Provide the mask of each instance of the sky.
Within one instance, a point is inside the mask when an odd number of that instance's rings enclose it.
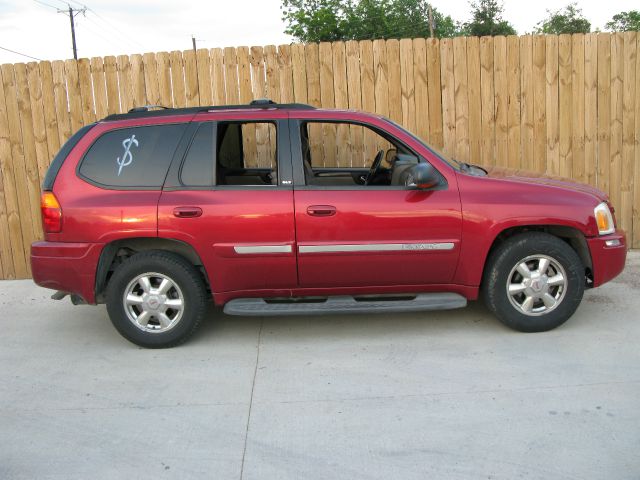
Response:
[[[25,54],[40,60],[51,60],[72,58],[69,16],[56,11],[60,9],[88,7],[85,13],[76,15],[76,37],[79,57],[86,57],[192,49],[191,37],[195,35],[197,48],[283,44],[291,43],[293,39],[283,33],[286,27],[281,18],[281,0],[103,0],[70,1],[56,0],[0,0],[0,63],[13,63],[33,61],[33,59],[3,50],[8,49]],[[531,32],[537,22],[544,18],[548,9],[557,10],[571,1],[545,0],[504,0],[504,18],[513,24],[520,34]],[[640,9],[639,0],[578,0],[578,5],[594,28],[604,29],[604,25],[615,14],[625,10]],[[432,5],[443,13],[461,21],[468,20],[470,8],[468,0],[432,0]]]

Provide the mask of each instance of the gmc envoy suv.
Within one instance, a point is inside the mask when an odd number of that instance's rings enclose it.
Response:
[[[276,104],[268,100],[255,100],[248,105],[170,109],[140,107],[83,127],[64,145],[51,164],[44,181],[41,206],[45,240],[33,243],[30,257],[35,283],[56,290],[54,300],[70,295],[73,303],[106,304],[113,325],[126,339],[148,348],[170,347],[185,341],[201,324],[211,300],[232,315],[283,315],[420,311],[458,308],[481,296],[490,310],[507,326],[523,332],[547,331],[563,323],[578,309],[585,288],[596,287],[618,275],[624,267],[627,247],[624,233],[616,228],[614,210],[605,194],[589,185],[495,168],[489,170],[447,158],[398,125],[383,117],[359,112],[317,109],[304,104]]]

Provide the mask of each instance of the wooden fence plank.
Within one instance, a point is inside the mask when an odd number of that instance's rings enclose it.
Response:
[[[104,58],[104,68],[106,88],[107,104],[107,114],[114,114],[122,112],[120,104],[117,67],[117,61],[115,56],[108,56]],[[165,106],[171,106],[170,102]]]
[[[637,120],[635,114],[636,84],[635,79],[636,69],[637,47],[636,32],[629,31],[623,34],[624,52],[623,93],[622,132],[621,201],[618,210],[622,219],[621,226],[627,231],[633,231],[633,192],[634,188],[633,181],[635,168],[640,168],[638,165],[634,165],[635,143],[635,125]]]
[[[17,177],[14,171],[14,162],[18,160],[13,156],[11,141],[11,136],[7,111],[7,100],[5,99],[4,76],[11,69],[2,67],[0,71],[0,169],[2,197],[0,220],[0,254],[3,258],[3,278],[26,278],[28,274],[27,263],[25,257],[23,238],[24,225],[20,213],[18,185],[16,181]]]
[[[82,58],[77,61],[78,75],[78,83],[80,88],[82,120],[83,125],[95,122],[96,119],[95,112],[93,90],[91,77],[90,62],[88,58]]]
[[[521,127],[520,123],[521,115],[521,89],[519,59],[519,39],[515,36],[508,36],[506,40],[507,44],[507,88],[508,94],[507,101],[508,107],[507,112],[508,134],[508,167],[517,168],[521,166]]]
[[[533,154],[534,122],[533,74],[533,62],[532,39],[531,35],[526,35],[519,38],[520,48],[520,75],[521,97],[520,129],[521,139],[520,159],[521,168],[528,171],[533,170]]]
[[[598,114],[597,93],[597,34],[586,34],[585,39],[585,115],[584,136],[585,144],[585,181],[591,185],[596,186],[597,151],[597,118]]]
[[[144,69],[144,64],[142,55],[138,54],[132,54],[130,58],[131,88],[132,94],[133,107],[138,107],[146,105],[150,103],[146,97],[146,93]]]
[[[291,50],[289,45],[280,45],[278,48],[278,63],[280,87],[280,103],[292,103],[294,98],[293,85],[293,78],[291,60]]]
[[[598,143],[598,154],[597,187],[607,193],[609,193],[610,152],[610,121],[611,113],[610,109],[611,99],[611,93],[610,89],[611,81],[611,38],[610,34],[602,33],[597,36],[598,46]]]
[[[117,58],[118,80],[121,112],[127,112],[134,107],[134,100],[131,81],[131,69],[129,57],[125,55],[119,55]]]
[[[361,109],[367,112],[376,112],[376,102],[374,63],[373,41],[368,40],[359,41],[360,69],[361,101]],[[365,159],[375,157],[375,152],[376,144],[374,136],[365,131],[363,133],[363,155]]]
[[[170,66],[171,70],[173,107],[177,108],[186,107],[186,102],[185,83],[184,60],[181,51],[172,51],[170,54]],[[122,95],[121,100],[122,102]]]
[[[335,103],[334,78],[332,56],[332,43],[322,42],[319,46],[320,82],[321,103],[324,108],[335,108]],[[317,166],[337,166],[336,133],[334,126],[326,123],[322,125],[322,130],[323,146],[322,144],[323,159],[322,164],[317,164]]]
[[[611,93],[610,144],[610,193],[611,200],[615,208],[621,209],[622,159],[623,109],[623,86],[624,64],[624,41],[622,33],[613,33],[611,39]],[[627,227],[626,223],[626,219],[621,216],[619,211],[618,216],[618,223],[623,229]]]
[[[294,101],[298,103],[307,103],[307,82],[305,62],[305,49],[303,44],[295,44],[291,46],[291,58],[293,77]]]
[[[63,61],[54,61],[52,64],[52,70],[54,86],[54,96],[55,100],[56,120],[58,129],[59,141],[61,145],[72,135],[68,102],[65,72],[65,65]]]
[[[79,79],[77,62],[73,60],[65,60],[65,72],[67,93],[70,115],[71,133],[75,132],[83,126],[84,124],[82,112],[82,103]]]
[[[375,111],[381,115],[385,116],[389,116],[389,110],[388,71],[386,45],[385,40],[373,40],[374,82],[375,80]]]
[[[322,105],[321,94],[320,71],[319,48],[319,44],[315,43],[305,45],[305,61],[307,84],[307,102],[313,106],[318,106]],[[308,126],[311,157],[313,165],[318,165],[323,157],[322,134],[320,126],[316,124],[311,124]]]
[[[350,41],[345,43],[346,61],[346,80],[348,87],[348,108],[358,110],[362,110],[362,93],[360,63],[360,48],[357,41]],[[364,157],[364,144],[363,131],[362,127],[354,126],[349,128],[350,144],[349,142],[351,163],[352,166],[362,166],[367,165],[369,159],[374,157]]]
[[[425,39],[419,38],[413,39],[413,50],[414,82],[415,110],[415,134],[426,142],[430,142],[429,121],[429,95],[427,73],[427,47]]]
[[[41,185],[49,165],[49,154],[46,136],[46,129],[44,117],[44,109],[42,95],[42,87],[38,62],[31,62],[27,64],[27,75],[29,98],[24,100],[30,103],[32,133],[33,133],[34,148],[38,175],[38,185]]]
[[[496,140],[495,147],[496,154],[495,165],[501,167],[506,167],[508,164],[508,111],[507,68],[507,58],[506,37],[502,36],[497,36],[493,38],[494,46],[494,75],[495,93],[494,97],[495,109],[495,136]]]
[[[108,101],[107,97],[104,64],[102,57],[93,57],[90,61],[90,71],[95,107],[95,115],[96,119],[101,119],[108,115]]]
[[[495,125],[495,101],[494,78],[494,41],[493,37],[485,36],[480,39],[479,51],[480,69],[480,91],[481,113],[481,141],[480,158],[479,162],[487,166],[492,166],[496,164],[494,148],[496,142]]]
[[[144,75],[144,81],[146,100],[147,104],[152,105],[161,105],[159,84],[158,69],[156,55],[153,53],[146,53],[142,56]]]
[[[21,137],[16,140],[21,141],[22,146],[30,211],[33,236],[33,240],[41,239],[42,233],[40,207],[40,182],[36,150],[29,90],[26,65],[24,64],[15,64],[15,80],[18,110],[20,120],[19,129],[21,132]],[[29,256],[29,243],[25,247],[25,256]]]
[[[58,128],[56,117],[56,108],[54,92],[54,85],[52,68],[51,63],[47,61],[42,61],[39,65],[40,74],[42,82],[43,114],[45,125],[45,132],[49,156],[47,164],[51,162],[53,156],[57,153],[60,148],[60,144]]]
[[[267,87],[266,92],[266,97],[278,103],[281,102],[279,73],[278,56],[276,47],[272,45],[264,46],[264,55],[266,79],[266,83]],[[328,60],[330,60],[329,56]]]
[[[440,41],[441,63],[442,106],[443,118],[443,150],[446,155],[451,156],[456,156],[456,106],[455,95],[454,72],[454,62],[453,41],[450,39],[443,39]]]
[[[540,173],[544,173],[546,169],[546,118],[545,114],[546,100],[546,53],[545,36],[541,35],[537,35],[533,37],[533,74],[534,126],[533,170]]]
[[[200,100],[198,86],[198,77],[196,57],[196,53],[192,50],[183,51],[183,58],[185,78],[185,86],[186,106],[191,107],[200,106]],[[235,78],[236,89],[234,98],[236,99],[233,103],[237,103],[237,74],[236,74]],[[235,58],[234,53],[231,57]]]
[[[467,54],[466,51],[467,38],[463,37],[458,37],[453,39],[454,61],[454,81],[455,123],[455,130],[456,134],[455,145],[455,159],[466,162],[470,160],[469,155],[469,116],[468,83]]]
[[[215,48],[210,50],[210,57],[213,87],[213,101],[214,105],[224,105],[226,102],[225,79],[224,68],[224,54],[222,48]],[[264,98],[266,94],[263,90],[262,94],[259,98]],[[262,53],[261,48],[259,53]]]
[[[547,160],[546,169],[547,173],[553,175],[560,175],[559,140],[559,102],[558,97],[559,93],[558,44],[558,40],[556,36],[549,35],[545,37],[546,59],[545,58],[546,97],[546,156]]]
[[[156,56],[157,71],[158,79],[158,89],[159,101],[161,106],[170,107],[173,105],[171,81],[170,54],[167,52],[159,52]]]
[[[571,36],[572,52],[572,129],[573,169],[571,177],[585,183],[586,177],[584,153],[584,133],[585,111],[584,97],[585,93],[584,70],[584,34],[576,34]]]
[[[388,84],[389,118],[398,123],[402,123],[402,104],[401,81],[400,58],[400,48],[398,39],[389,39],[386,42],[387,66],[388,64],[387,72]]]
[[[413,49],[413,43],[411,39],[403,39],[399,41],[400,64],[400,83],[401,97],[402,125],[410,131],[416,134],[416,117],[415,94],[414,62]]]
[[[20,236],[12,237],[13,253],[19,258],[20,266],[24,265],[25,276],[30,275],[29,254],[29,246],[35,239],[31,202],[29,187],[32,183],[29,180],[23,148],[23,144],[18,103],[17,81],[15,72],[19,67],[24,68],[23,64],[10,65],[5,63],[0,68],[4,93],[5,109],[9,134],[9,139],[11,154],[7,162],[2,158],[3,169],[7,169],[4,173],[4,179],[12,180],[15,186],[17,207],[20,223]],[[18,272],[18,264],[15,268]]]
[[[469,37],[467,40],[467,48],[466,52],[467,60],[467,80],[469,123],[469,160],[473,163],[480,163],[482,160],[481,152],[482,134],[482,108],[481,85],[480,54],[479,37]]]
[[[266,86],[265,67],[262,47],[251,47],[250,52],[251,79],[252,85],[252,92],[253,98],[257,99],[266,97]],[[263,124],[257,124],[256,129],[257,167],[265,167],[270,164],[271,160],[269,157],[269,130],[267,125]]]
[[[199,105],[208,106],[213,104],[213,91],[211,73],[211,62],[209,49],[198,49],[196,53],[197,74],[199,98]]]
[[[438,39],[431,38],[426,40],[427,56],[427,84],[429,100],[428,99],[429,109],[428,117],[429,125],[429,134],[428,141],[438,149],[444,149],[443,126],[443,108],[441,78],[440,43]]]
[[[346,55],[344,42],[332,42],[333,74],[333,86],[335,107],[338,109],[348,109],[348,95],[346,69]],[[352,162],[349,133],[349,127],[343,123],[339,123],[336,127],[336,141],[337,145],[336,152],[336,161],[338,166],[352,166]],[[346,144],[347,148],[343,148]]]
[[[573,160],[572,153],[572,103],[573,97],[571,80],[572,76],[571,45],[571,35],[561,35],[559,38],[559,45],[558,63],[559,73],[559,144],[560,174],[564,177],[571,177]]]
[[[637,35],[636,58],[636,72],[635,79],[636,83],[635,108],[635,131],[634,176],[633,226],[633,229],[630,236],[630,243],[633,248],[640,248],[640,34]]]

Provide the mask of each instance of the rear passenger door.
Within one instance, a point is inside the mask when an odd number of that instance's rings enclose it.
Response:
[[[172,164],[158,207],[158,233],[160,237],[176,239],[192,245],[199,255],[208,274],[212,289],[215,293],[247,291],[282,289],[284,295],[297,284],[292,182],[288,127],[285,114],[276,111],[265,113],[263,117],[247,114],[225,112],[223,120],[218,112],[200,115],[192,125],[190,143]]]

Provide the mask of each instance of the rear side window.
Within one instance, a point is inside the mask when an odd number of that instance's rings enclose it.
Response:
[[[160,188],[163,184],[173,155],[185,129],[185,123],[176,125],[160,125],[129,128],[110,131],[99,137],[86,153],[79,169],[80,176],[92,182],[106,187],[123,188]]]

